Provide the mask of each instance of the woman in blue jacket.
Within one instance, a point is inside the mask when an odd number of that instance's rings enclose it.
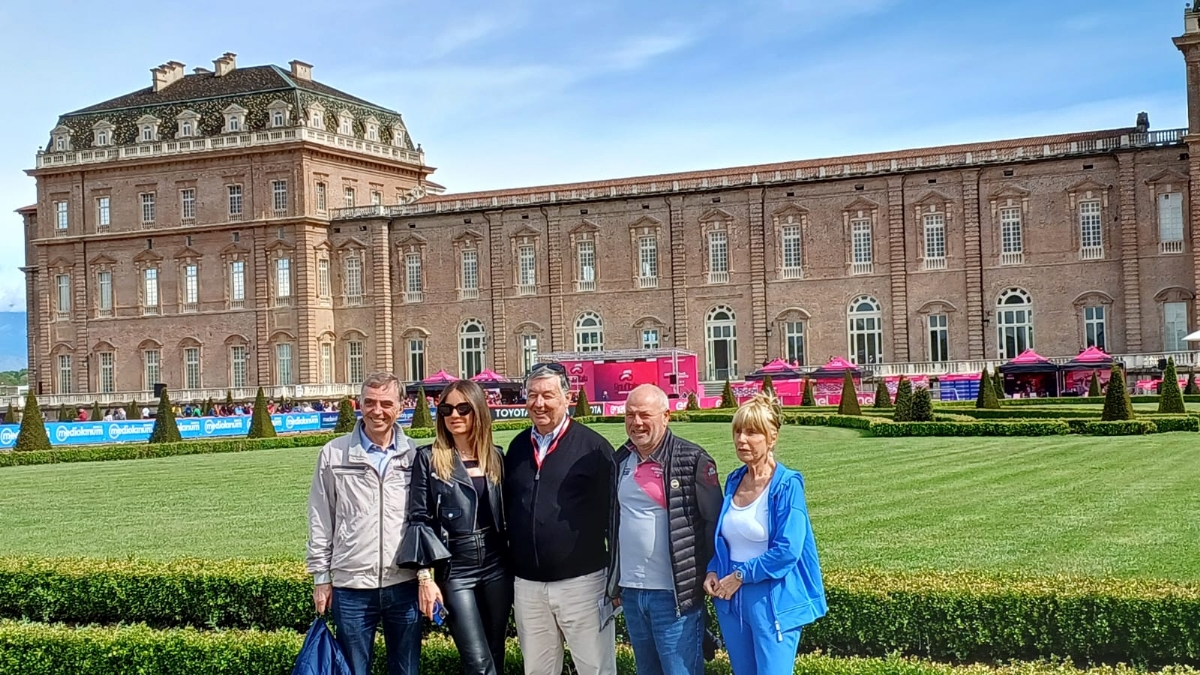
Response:
[[[760,394],[740,407],[733,418],[733,437],[738,458],[746,465],[733,471],[727,479],[724,502],[716,527],[715,550],[704,585],[707,593],[712,596],[734,675],[793,673],[802,627],[825,615],[827,607],[814,538],[808,516],[802,475],[776,462],[773,452],[781,424],[779,410],[770,396]]]

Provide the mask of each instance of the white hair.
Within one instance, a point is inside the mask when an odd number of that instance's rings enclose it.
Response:
[[[525,387],[527,391],[534,381],[550,379],[556,379],[564,396],[568,395],[570,391],[570,382],[565,372],[561,373],[548,368],[535,366],[531,373],[527,377],[525,381]]]
[[[653,403],[659,405],[663,411],[669,410],[670,406],[669,399],[666,393],[659,387],[653,384],[647,383],[636,386],[629,394],[626,399],[627,403],[635,397],[640,395],[649,398],[648,403]]]

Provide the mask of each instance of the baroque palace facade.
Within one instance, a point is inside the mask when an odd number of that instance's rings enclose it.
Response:
[[[389,369],[412,381],[442,369],[467,377],[486,367],[518,377],[543,353],[681,348],[699,353],[702,380],[736,379],[773,357],[813,366],[841,354],[879,374],[974,372],[1032,347],[1048,357],[1070,357],[1094,343],[1139,369],[1172,352],[1184,364],[1196,363],[1182,339],[1196,323],[1200,236],[1189,176],[1200,171],[1187,130],[1152,131],[1144,114],[1130,128],[778,164],[480,193],[443,194],[399,114],[319,84],[306,63],[240,68],[228,54],[190,75],[175,61],[156,68],[149,88],[63,116],[37,160],[38,203],[19,211],[25,220],[31,384],[60,403],[122,400],[162,382],[195,398],[264,386],[277,395],[324,396],[347,392],[371,369]],[[1190,128],[1200,129],[1200,14],[1188,9],[1185,34],[1175,40],[1187,63]]]

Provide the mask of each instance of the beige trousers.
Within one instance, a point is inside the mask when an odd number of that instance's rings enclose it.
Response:
[[[514,612],[519,641],[524,660],[524,675],[561,675],[563,668],[564,638],[579,675],[616,675],[615,630],[613,621],[601,632],[600,627],[598,601],[604,596],[606,573],[602,571],[589,575],[553,582],[538,582],[515,578]]]

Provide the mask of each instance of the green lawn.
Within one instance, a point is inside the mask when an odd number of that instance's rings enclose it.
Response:
[[[1006,439],[950,438],[890,439],[863,438],[856,431],[816,427],[786,427],[777,454],[780,460],[806,474],[809,505],[824,566],[998,570],[1200,580],[1200,436],[1181,433],[1109,439],[1080,436]],[[0,555],[178,557],[302,557],[305,534],[305,502],[316,450],[283,449],[236,454],[200,455],[153,460],[34,466],[0,469]],[[736,467],[727,424],[676,424],[676,432],[711,449],[723,475]],[[597,429],[613,440],[624,438],[620,425],[597,425]]]

